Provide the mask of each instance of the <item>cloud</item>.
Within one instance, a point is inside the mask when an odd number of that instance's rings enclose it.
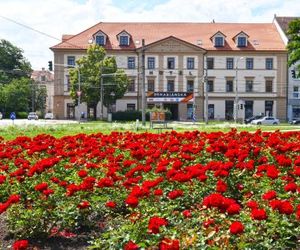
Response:
[[[210,22],[214,19],[217,22],[271,22],[275,13],[278,15],[300,16],[300,4],[299,0],[242,0],[238,1],[220,0],[191,0],[187,1],[177,0],[164,0],[160,2],[157,0],[153,0],[151,4],[146,4],[141,1],[131,0],[129,5],[124,4],[124,0],[88,0],[84,1],[74,0],[45,0],[41,1],[35,0],[12,0],[8,1],[0,0],[0,14],[10,18],[44,32],[60,39],[63,34],[75,34],[101,21],[137,21],[160,22]],[[53,60],[53,54],[48,48],[60,42],[0,18],[0,38],[8,40],[24,50],[25,55],[36,69],[47,66],[49,60]]]

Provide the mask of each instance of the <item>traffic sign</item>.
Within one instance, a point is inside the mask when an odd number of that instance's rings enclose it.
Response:
[[[16,116],[15,112],[12,112],[10,115],[10,119],[13,120],[17,119],[16,118]]]

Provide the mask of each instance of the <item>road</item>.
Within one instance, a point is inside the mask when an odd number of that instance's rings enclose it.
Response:
[[[0,127],[3,126],[9,126],[13,125],[20,126],[32,125],[41,126],[49,125],[66,124],[74,124],[78,123],[78,121],[70,120],[46,120],[42,119],[36,120],[18,119],[17,119],[13,121],[9,119],[4,119],[0,120]]]

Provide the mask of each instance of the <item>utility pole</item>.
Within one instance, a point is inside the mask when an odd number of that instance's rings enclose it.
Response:
[[[103,116],[104,118],[103,113],[103,77],[101,72],[100,90],[100,103],[101,101],[100,110],[100,120],[103,120]]]
[[[80,70],[77,66],[78,74],[78,94],[77,92],[78,96],[78,108],[79,116],[78,120],[79,118],[79,122],[80,124],[81,116],[81,111],[80,107],[81,103],[81,83],[80,74]]]
[[[204,85],[203,83],[203,87],[204,86],[206,90],[205,95],[205,110],[206,108],[205,117],[205,122],[206,126],[208,123],[208,88],[207,73],[207,68],[204,68],[204,72],[205,72],[203,80]]]
[[[234,119],[235,123],[237,123],[238,117],[238,98],[239,100],[238,93],[238,64],[239,60],[244,59],[244,57],[239,57],[241,58],[237,58],[235,70],[236,72],[236,77],[235,75],[236,80],[235,89],[235,93],[234,110]]]
[[[142,125],[145,126],[146,124],[146,106],[145,89],[145,41],[146,40],[142,39]]]

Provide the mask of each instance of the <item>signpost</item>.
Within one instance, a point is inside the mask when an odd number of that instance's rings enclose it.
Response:
[[[13,125],[14,123],[15,118],[16,120],[16,116],[15,112],[12,112],[10,115],[10,120],[11,118]]]

